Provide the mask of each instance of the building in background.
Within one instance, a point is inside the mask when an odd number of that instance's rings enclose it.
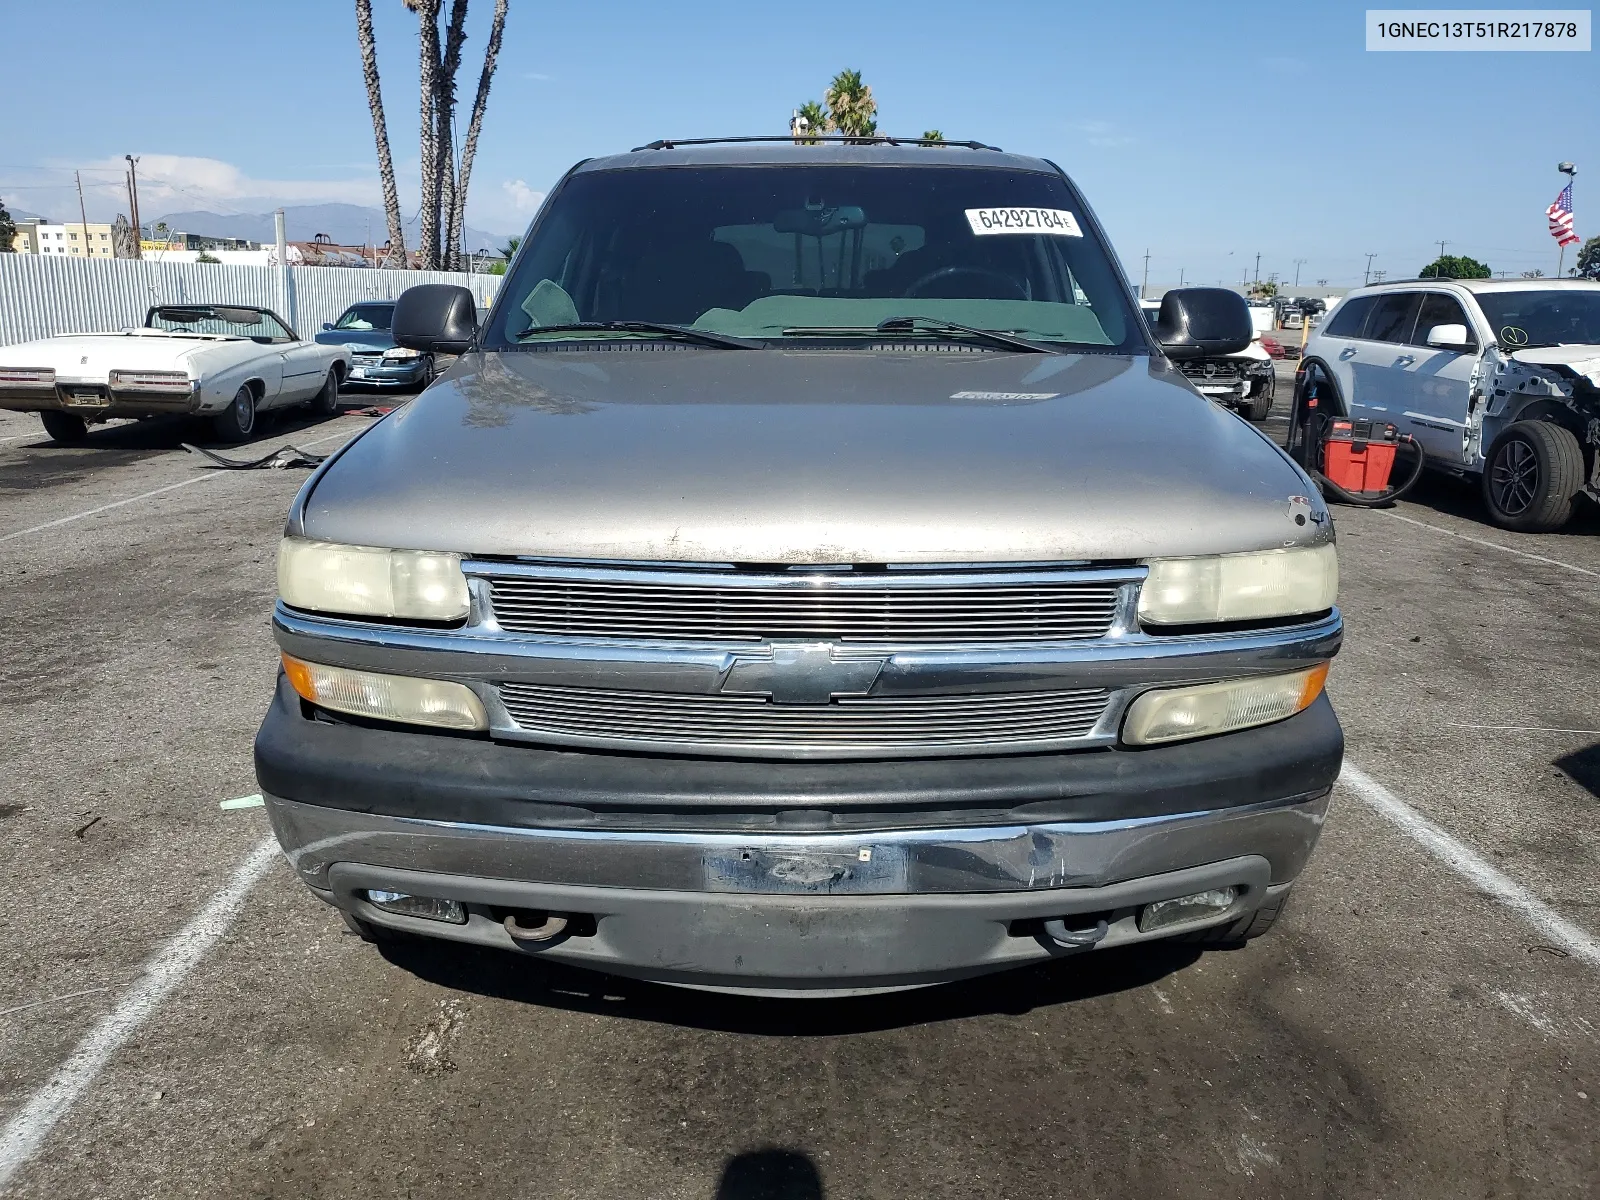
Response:
[[[15,231],[12,242],[12,250],[17,253],[36,254],[40,252],[41,241],[38,230],[41,225],[47,223],[41,218],[28,218],[14,220]]]
[[[106,223],[78,223],[54,224],[42,222],[34,223],[34,237],[37,248],[27,252],[50,255],[103,258],[109,259],[115,256],[111,234],[112,226]]]

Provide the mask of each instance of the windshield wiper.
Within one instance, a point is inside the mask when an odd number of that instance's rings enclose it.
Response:
[[[537,334],[575,332],[627,332],[654,333],[678,337],[701,344],[726,349],[761,349],[763,344],[758,341],[696,329],[682,325],[644,321],[597,321],[533,327],[518,335],[516,341],[522,342]]]
[[[935,336],[945,336],[954,340],[971,338],[1004,348],[1055,355],[1065,353],[1058,348],[1001,331],[977,328],[926,316],[911,315],[891,317],[872,327],[795,327],[782,330],[786,336],[863,335],[875,333],[910,333],[925,331]]]

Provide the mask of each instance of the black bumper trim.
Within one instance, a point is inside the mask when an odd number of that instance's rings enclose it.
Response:
[[[697,759],[568,751],[480,739],[320,722],[303,715],[301,702],[280,676],[278,690],[255,741],[256,772],[264,792],[304,804],[391,816],[520,827],[803,831],[1053,821],[1125,820],[1274,802],[1327,792],[1338,775],[1344,735],[1325,695],[1303,713],[1277,724],[1196,742],[1138,750],[1100,749],[1058,754],[878,761],[817,762]]]

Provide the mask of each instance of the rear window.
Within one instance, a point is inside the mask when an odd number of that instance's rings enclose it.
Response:
[[[539,330],[584,323],[658,322],[763,339],[791,339],[866,331],[890,317],[920,316],[1088,347],[1147,353],[1143,322],[1136,319],[1118,267],[1096,235],[1071,184],[1058,174],[997,168],[819,163],[815,165],[704,166],[599,171],[576,174],[551,198],[504,288],[484,344],[496,347],[538,339]]]
[[[1323,331],[1324,335],[1355,338],[1360,336],[1368,315],[1377,298],[1369,295],[1352,298],[1343,303],[1329,320]]]

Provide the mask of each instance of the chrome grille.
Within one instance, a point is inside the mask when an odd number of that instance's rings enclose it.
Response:
[[[744,577],[735,585],[697,575],[693,582],[662,581],[666,572],[651,572],[648,579],[602,578],[592,574],[490,574],[488,580],[494,616],[502,628],[514,632],[575,636],[742,641],[800,637],[846,642],[1003,642],[1101,638],[1110,632],[1121,580],[1074,578],[1071,572],[1040,572],[1002,582],[941,576],[937,584],[876,574],[869,579],[789,576]]]
[[[598,741],[782,753],[839,751],[846,753],[971,749],[981,752],[1088,737],[1106,709],[1110,694],[1105,689],[914,696],[842,698],[825,705],[777,705],[764,698],[740,695],[663,693],[507,683],[498,686],[502,704],[520,729],[593,744]]]

